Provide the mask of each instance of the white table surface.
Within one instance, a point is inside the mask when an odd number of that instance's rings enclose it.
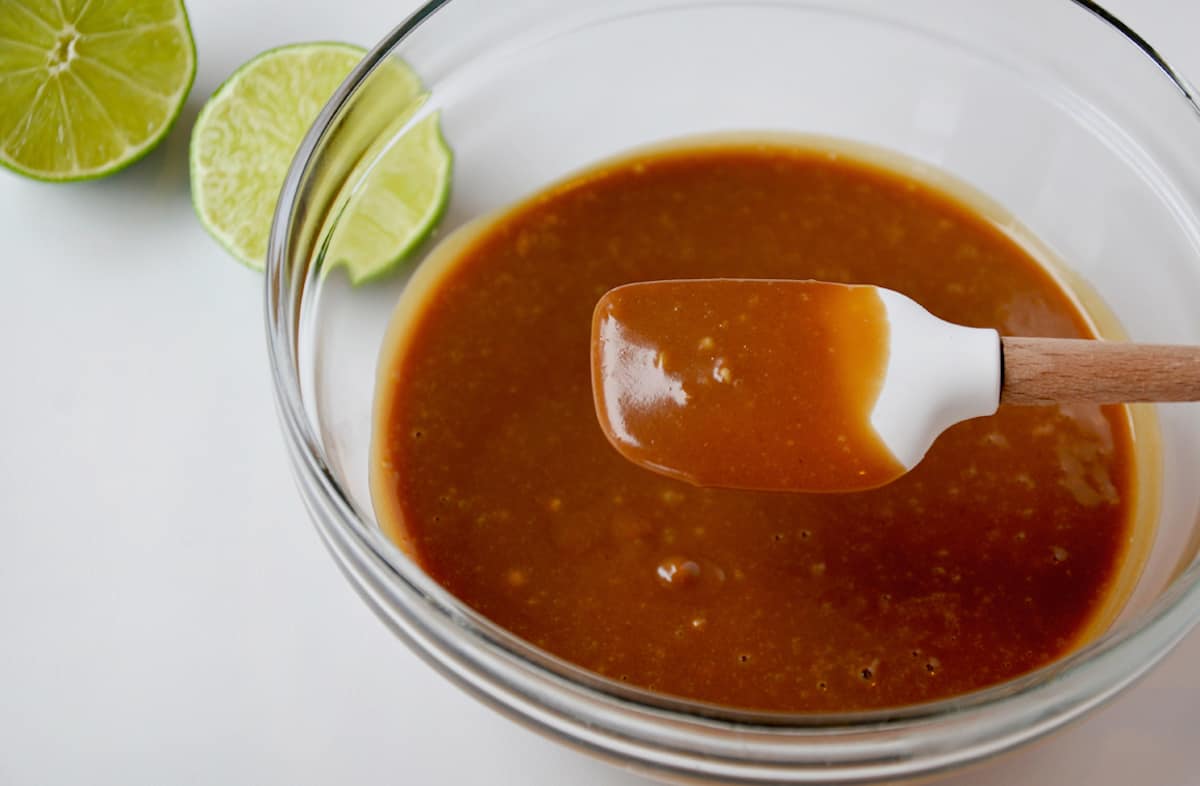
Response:
[[[193,784],[468,783],[632,786],[646,782],[537,737],[479,705],[439,678],[391,636],[350,589],[324,551],[293,487],[273,410],[262,328],[260,277],[235,264],[207,237],[193,216],[188,194],[186,151],[191,123],[206,97],[233,68],[264,48],[304,40],[343,40],[370,45],[413,5],[413,0],[298,3],[291,0],[191,0],[190,12],[199,54],[199,74],[180,123],[159,150],[131,170],[102,182],[64,187],[32,183],[0,171],[0,369],[0,784]],[[1040,744],[945,782],[951,784],[1200,784],[1200,638],[1194,634],[1147,679],[1099,713]],[[1106,4],[1194,79],[1200,76],[1200,0],[1111,0]]]

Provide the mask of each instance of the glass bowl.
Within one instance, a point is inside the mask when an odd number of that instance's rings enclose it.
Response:
[[[383,536],[372,513],[366,476],[377,349],[407,273],[356,289],[324,253],[343,206],[384,150],[430,112],[437,112],[456,155],[452,192],[440,235],[576,170],[631,147],[692,134],[748,130],[795,131],[835,136],[888,148],[953,173],[1000,203],[1095,290],[1135,340],[1200,344],[1200,117],[1191,89],[1139,36],[1095,4],[1078,0],[975,0],[951,4],[938,0],[614,0],[591,2],[556,0],[443,0],[429,3],[389,34],[357,67],[322,112],[295,159],[281,194],[270,239],[265,303],[272,371],[285,438],[305,502],[329,550],[363,598],[398,636],[445,676],[485,702],[534,729],[586,751],[658,777],[742,782],[854,782],[929,774],[993,755],[1045,734],[1111,698],[1156,663],[1200,618],[1200,568],[1197,564],[1200,446],[1200,410],[1194,405],[1160,406],[1163,466],[1157,532],[1144,571],[1124,611],[1103,635],[1061,661],[1005,684],[949,700],[879,712],[825,715],[754,714],[672,699],[619,685],[556,659],[498,628],[444,591]],[[429,88],[419,108],[392,105],[378,66],[394,54],[411,64]],[[436,237],[415,254],[417,265]]]

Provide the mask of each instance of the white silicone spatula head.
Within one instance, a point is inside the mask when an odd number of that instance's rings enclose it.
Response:
[[[612,290],[598,303],[593,324],[593,387],[599,419],[610,441],[628,458],[648,468],[701,485],[770,490],[841,491],[870,488],[893,480],[917,464],[940,432],[957,421],[995,412],[1000,388],[1000,342],[996,331],[964,327],[939,320],[910,299],[890,290],[811,281],[707,279],[637,283]]]
[[[916,302],[893,290],[873,287],[886,309],[889,336],[887,364],[881,387],[870,416],[870,422],[882,441],[907,471],[919,463],[939,435],[950,426],[967,419],[993,414],[998,407],[1002,378],[1001,338],[996,330],[966,327],[937,318]]]

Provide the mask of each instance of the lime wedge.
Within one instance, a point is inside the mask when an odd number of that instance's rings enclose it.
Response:
[[[196,66],[194,46],[183,3],[177,0],[0,0],[0,164],[24,175],[43,180],[64,181],[92,179],[116,172],[144,156],[163,138],[179,114],[194,78]]]
[[[203,224],[238,260],[255,269],[263,269],[272,216],[283,181],[300,142],[326,101],[365,53],[363,49],[343,44],[316,43],[289,46],[265,52],[238,69],[214,94],[199,115],[192,136],[190,156],[193,203]],[[436,114],[413,125],[391,147],[366,155],[347,183],[348,193],[339,196],[338,221],[326,230],[333,232],[326,254],[326,265],[345,265],[356,282],[377,276],[389,269],[434,228],[447,196],[452,155],[440,135]],[[386,89],[376,91],[371,112],[386,112],[392,126],[409,119],[425,98],[420,80],[407,65],[392,59],[377,71],[372,80],[382,80]]]

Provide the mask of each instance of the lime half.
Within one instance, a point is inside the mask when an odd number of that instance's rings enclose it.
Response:
[[[364,54],[364,50],[344,44],[316,43],[289,46],[263,53],[239,69],[216,92],[198,116],[192,138],[190,156],[193,203],[203,224],[236,258],[254,269],[263,269],[273,211],[289,167],[303,137],[330,96]],[[431,231],[440,216],[448,195],[452,156],[440,133],[437,114],[431,114],[409,127],[388,146],[369,152],[361,161],[345,168],[354,170],[337,200],[338,221],[325,229],[332,232],[325,254],[326,266],[344,265],[355,283],[384,274]],[[370,106],[356,106],[355,114],[381,117],[374,125],[398,128],[409,120],[426,97],[419,79],[406,64],[390,59],[371,77],[377,87]]]
[[[118,171],[145,155],[163,138],[177,117],[194,79],[197,59],[184,7],[180,0],[0,0],[0,164],[33,178],[57,181],[93,179]]]

